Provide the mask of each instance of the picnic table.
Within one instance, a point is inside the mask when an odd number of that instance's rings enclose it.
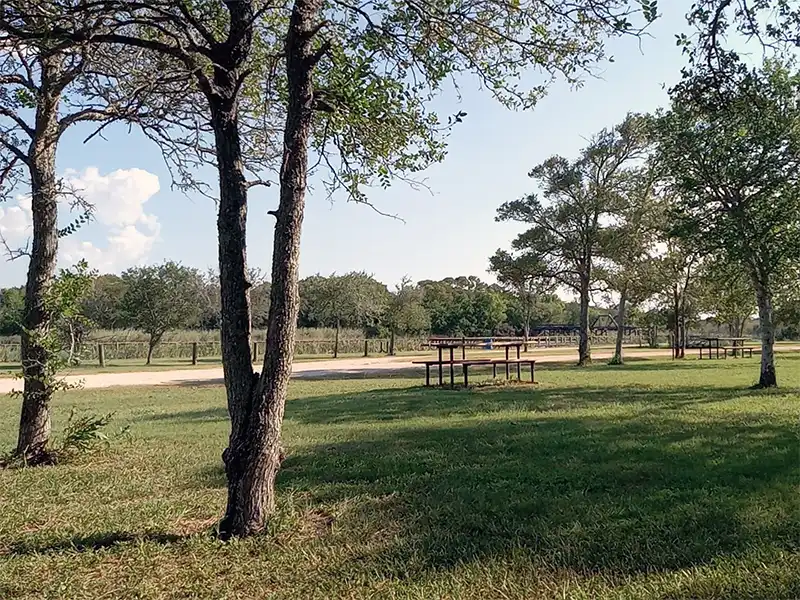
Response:
[[[530,364],[531,381],[534,382],[534,360],[526,359],[521,359],[520,354],[524,342],[520,341],[496,342],[491,343],[491,348],[505,348],[505,359],[480,358],[467,360],[466,355],[466,348],[486,348],[488,342],[481,340],[432,340],[424,346],[437,349],[438,353],[438,360],[416,361],[412,364],[424,364],[426,368],[426,386],[430,386],[430,367],[438,367],[438,381],[440,386],[444,384],[444,367],[449,366],[450,384],[454,388],[455,380],[455,370],[456,364],[462,368],[465,387],[468,383],[468,370],[470,366],[483,365],[492,365],[495,378],[498,365],[505,365],[506,379],[510,379],[510,368],[512,364],[517,364],[517,377],[521,380],[521,363]],[[455,359],[455,353],[456,349],[461,349],[461,359]],[[510,354],[512,348],[516,348],[516,358],[512,358]],[[444,354],[449,352],[449,357]]]
[[[727,358],[729,352],[734,357],[744,357],[746,350],[751,358],[752,356],[753,347],[744,345],[751,339],[740,337],[708,337],[699,339],[707,343],[707,346],[700,346],[700,359],[704,358],[705,350],[708,349],[708,358]],[[722,356],[719,355],[722,350]],[[726,345],[730,342],[730,346]]]

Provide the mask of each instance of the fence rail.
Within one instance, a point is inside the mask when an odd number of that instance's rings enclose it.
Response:
[[[148,343],[144,341],[90,341],[82,345],[79,354],[83,363],[93,362],[104,366],[109,361],[147,358]],[[221,357],[221,343],[217,341],[183,341],[179,342],[162,342],[154,348],[153,359],[185,359],[197,364],[200,359]],[[396,338],[394,342],[395,352],[426,352],[428,342],[450,340],[481,342],[491,340],[495,342],[506,341],[523,341],[523,337],[450,337],[439,336],[428,338]],[[344,338],[339,340],[339,354],[381,355],[390,353],[390,340],[377,338],[367,339]],[[333,355],[335,340],[297,340],[295,344],[295,355],[301,356]],[[577,347],[579,337],[570,335],[531,336],[528,340],[528,348]],[[20,363],[20,343],[0,343],[0,363]],[[262,361],[265,349],[265,341],[253,341],[253,356],[256,361]],[[592,336],[592,344],[612,344],[615,338],[611,336]],[[641,338],[636,336],[625,336],[626,343],[642,343]]]

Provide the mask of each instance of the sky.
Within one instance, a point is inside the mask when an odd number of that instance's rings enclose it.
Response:
[[[398,184],[389,189],[371,191],[368,198],[381,212],[397,215],[396,219],[383,216],[369,207],[344,201],[329,202],[321,185],[313,185],[308,194],[301,252],[301,276],[359,271],[368,272],[391,287],[406,276],[416,280],[472,275],[493,281],[487,272],[488,258],[499,248],[507,248],[522,226],[494,221],[498,205],[536,190],[527,172],[554,153],[574,158],[592,134],[621,122],[628,112],[649,112],[667,103],[667,88],[678,81],[685,60],[675,42],[675,34],[686,29],[684,14],[691,3],[687,0],[661,3],[662,14],[641,41],[632,38],[612,40],[607,49],[615,62],[603,65],[599,77],[588,79],[579,90],[558,82],[531,111],[515,112],[503,108],[469,80],[463,83],[461,100],[440,98],[443,116],[464,110],[468,116],[451,134],[447,158],[422,174],[430,191]],[[84,257],[99,272],[119,272],[132,266],[172,260],[203,270],[216,267],[216,209],[212,199],[171,190],[169,174],[156,148],[140,134],[120,125],[108,129],[105,138],[83,143],[87,130],[75,129],[66,134],[59,149],[58,171],[96,207],[95,220],[60,242],[60,266],[65,267]],[[251,189],[248,222],[248,264],[270,273],[273,218],[266,213],[277,205],[278,186]],[[0,234],[21,245],[30,235],[30,204],[24,197],[0,205]],[[26,264],[21,260],[0,263],[0,287],[24,284]]]

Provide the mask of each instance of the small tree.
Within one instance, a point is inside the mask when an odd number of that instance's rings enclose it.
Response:
[[[596,280],[594,269],[600,249],[606,220],[619,204],[619,190],[627,162],[642,156],[644,149],[644,130],[642,118],[631,116],[613,130],[605,130],[593,138],[577,160],[571,161],[559,156],[552,157],[534,168],[529,175],[540,183],[546,205],[534,193],[520,200],[505,203],[498,210],[497,221],[517,221],[531,225],[530,229],[518,236],[511,245],[515,249],[539,257],[547,266],[548,275],[564,286],[577,292],[580,306],[579,367],[591,362],[589,319],[589,307],[593,285]]]
[[[342,325],[356,326],[364,328],[379,321],[386,307],[388,293],[385,287],[371,276],[363,272],[352,272],[339,276],[334,274],[329,277],[316,276],[304,280],[302,288],[303,301],[306,306],[306,312],[320,324],[335,327],[335,334],[333,354],[336,359],[339,354],[340,333]]]
[[[499,283],[514,295],[520,308],[523,324],[524,349],[527,353],[531,323],[540,297],[552,291],[554,286],[553,278],[549,275],[547,266],[540,257],[528,252],[513,255],[506,251],[498,250],[490,259],[490,270],[496,274]]]
[[[722,259],[709,260],[704,266],[699,276],[702,290],[701,305],[702,312],[709,314],[714,322],[719,325],[726,325],[730,336],[735,337],[743,337],[745,324],[757,311],[754,291],[747,271],[737,264],[732,264]]]
[[[634,308],[656,293],[659,262],[656,257],[657,234],[663,213],[654,192],[655,172],[644,167],[630,171],[621,187],[621,202],[612,214],[613,224],[605,230],[600,251],[603,260],[597,277],[604,282],[609,292],[615,292],[619,299],[616,319],[617,329],[615,352],[609,364],[620,365],[624,363],[623,344],[629,306]]]
[[[72,363],[74,348],[65,349],[64,327],[68,324],[79,322],[83,319],[80,312],[82,302],[91,288],[94,274],[83,260],[72,268],[60,271],[49,286],[43,300],[43,308],[49,315],[48,328],[24,331],[23,344],[27,338],[42,351],[35,359],[29,355],[23,355],[22,372],[26,385],[21,414],[18,441],[14,456],[31,465],[50,463],[47,447],[50,440],[51,423],[49,405],[50,400],[56,391],[71,387],[58,376],[59,372]],[[35,379],[30,376],[32,372],[38,373]],[[36,446],[31,446],[31,440],[35,440]],[[33,365],[33,360],[40,361]]]
[[[153,351],[167,331],[187,327],[195,323],[199,313],[198,295],[201,275],[195,270],[171,261],[159,265],[131,268],[121,275],[127,287],[121,303],[127,325],[141,330],[149,336],[147,359],[147,365],[151,364]]]
[[[395,337],[397,333],[419,333],[430,329],[430,318],[423,304],[424,292],[419,286],[414,285],[408,277],[404,277],[389,298],[388,304],[385,315],[385,321],[390,333],[389,350],[389,355],[395,355]]]
[[[121,305],[126,289],[126,284],[119,275],[105,274],[95,278],[91,290],[83,302],[82,312],[96,327],[107,329],[115,329],[124,326],[124,316],[121,311]]]

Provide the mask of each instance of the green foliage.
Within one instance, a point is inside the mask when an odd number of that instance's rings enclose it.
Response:
[[[759,271],[767,280],[783,270],[788,262],[800,259],[800,104],[797,99],[800,88],[800,76],[785,65],[769,62],[761,69],[741,73],[731,80],[714,83],[711,75],[686,80],[674,91],[672,108],[656,121],[657,159],[676,193],[675,205],[676,233],[704,253],[719,253],[754,273]]]
[[[434,334],[475,336],[480,335],[491,335],[505,321],[507,300],[502,290],[488,285],[475,276],[444,279],[440,281],[422,281],[418,283],[423,292],[423,304],[430,316],[431,330]]]
[[[354,327],[365,329],[375,328],[382,319],[389,300],[389,294],[385,286],[366,273],[362,272],[353,272],[342,275],[332,275],[328,277],[318,275],[307,278],[300,282],[301,307],[300,324],[306,326]]]
[[[409,278],[404,278],[390,297],[385,316],[385,324],[393,333],[419,334],[430,330],[430,318],[424,306],[424,290],[419,286],[414,285]]]
[[[150,336],[151,349],[157,344],[166,331],[190,326],[196,322],[199,311],[198,299],[200,282],[200,275],[196,270],[168,260],[162,264],[129,269],[121,275],[126,287],[122,300],[121,310],[127,325],[142,330]]]
[[[122,327],[125,321],[125,317],[121,310],[122,302],[127,286],[122,278],[113,274],[106,274],[95,277],[91,290],[83,302],[82,313],[96,326],[103,329],[114,329]]]
[[[45,310],[50,314],[50,326],[46,329],[27,332],[33,341],[44,349],[48,359],[44,361],[41,382],[50,392],[80,387],[80,384],[69,384],[57,374],[77,361],[76,346],[76,328],[89,322],[81,312],[81,306],[92,285],[95,274],[89,267],[86,261],[82,260],[73,267],[60,270],[45,293],[44,302]]]
[[[22,332],[22,325],[24,314],[24,298],[25,292],[23,287],[17,288],[7,288],[0,290],[0,335],[5,336],[20,335]]]
[[[747,272],[738,265],[718,259],[708,261],[704,264],[699,276],[699,283],[701,287],[700,310],[704,313],[709,315],[715,323],[728,326],[730,335],[734,337],[742,337],[745,323],[757,312],[756,297],[752,282]]]

